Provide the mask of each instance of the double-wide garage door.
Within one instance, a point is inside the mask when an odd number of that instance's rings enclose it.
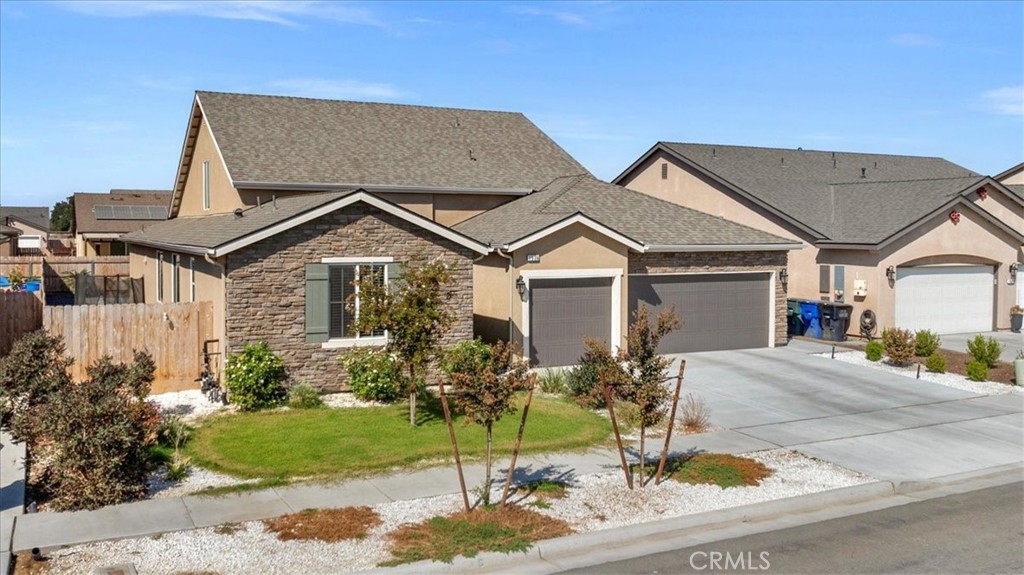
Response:
[[[992,266],[935,266],[897,268],[897,277],[895,287],[895,322],[897,327],[915,331],[926,329],[942,334],[984,332],[993,330],[994,298],[994,275]]]
[[[654,313],[673,304],[683,321],[681,329],[670,333],[661,340],[659,353],[678,353],[765,347],[770,343],[771,304],[770,273],[725,273],[720,274],[670,275],[634,275],[629,278],[629,317],[632,322],[633,312],[644,302]]]

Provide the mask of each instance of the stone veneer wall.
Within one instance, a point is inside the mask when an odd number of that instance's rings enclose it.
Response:
[[[629,261],[629,274],[686,273],[716,272],[729,271],[779,271],[787,266],[788,251],[746,251],[744,252],[685,252],[630,254]],[[781,283],[778,272],[775,276],[775,346],[787,345],[787,294]]]
[[[306,382],[327,393],[346,389],[344,371],[337,362],[341,349],[323,349],[320,343],[306,343],[305,338],[305,264],[320,263],[322,257],[368,257],[391,256],[398,262],[405,262],[418,253],[429,258],[442,256],[453,265],[454,293],[450,303],[455,311],[456,319],[445,343],[453,343],[473,336],[472,251],[376,208],[361,204],[356,204],[308,222],[242,249],[228,256],[226,291],[226,331],[229,353],[237,353],[248,342],[266,341],[272,350],[283,358],[291,383]]]

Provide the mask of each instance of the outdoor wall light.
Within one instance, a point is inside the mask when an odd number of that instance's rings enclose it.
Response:
[[[525,294],[526,290],[526,283],[523,277],[519,276],[517,279],[515,285],[518,293],[522,298]]]
[[[1020,267],[1020,264],[1016,262],[1011,262],[1008,267],[1009,275],[1007,281],[1007,285],[1016,285],[1016,275]]]
[[[889,281],[895,281],[896,273],[895,267],[890,265],[886,268],[885,275]]]
[[[786,268],[782,268],[779,273],[779,278],[782,285],[784,289],[788,287],[788,271]]]

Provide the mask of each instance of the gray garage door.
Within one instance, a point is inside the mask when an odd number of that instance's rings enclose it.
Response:
[[[611,294],[612,278],[575,278],[571,279],[531,279],[530,356],[531,364],[547,366],[574,365],[583,352],[583,337],[588,336],[609,341],[611,334]]]
[[[645,303],[655,311],[674,304],[683,321],[682,328],[667,335],[659,346],[659,353],[677,353],[765,347],[769,345],[770,294],[768,273],[740,273],[735,274],[679,275],[637,275],[629,277],[629,306],[630,320],[641,303]]]

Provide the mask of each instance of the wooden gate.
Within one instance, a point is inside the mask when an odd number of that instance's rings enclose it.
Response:
[[[131,362],[135,350],[146,350],[151,354],[156,365],[152,393],[158,393],[199,388],[198,378],[202,365],[202,341],[212,338],[212,302],[172,304],[133,304],[66,306],[46,306],[43,310],[42,325],[53,335],[63,337],[68,355],[76,360],[71,370],[72,379],[86,380],[86,366],[108,354],[117,362]]]

